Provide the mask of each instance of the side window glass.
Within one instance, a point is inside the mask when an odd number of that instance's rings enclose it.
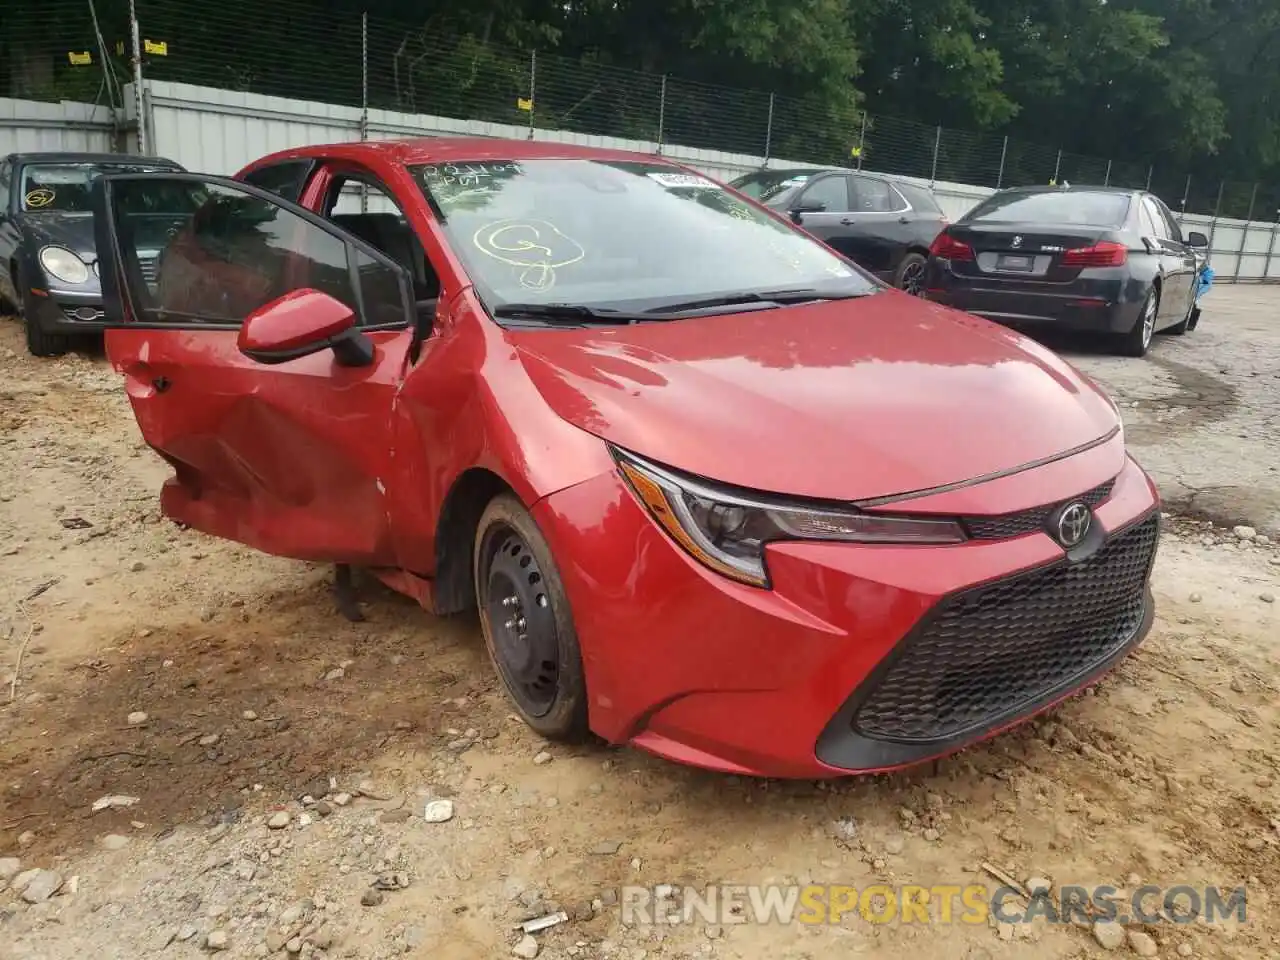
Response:
[[[423,245],[390,190],[372,177],[340,176],[335,177],[329,188],[325,203],[325,216],[337,225],[385,254],[409,272],[415,301],[433,300],[440,296],[439,278],[426,255]]]
[[[806,188],[800,199],[804,203],[815,202],[824,204],[824,212],[832,213],[847,212],[849,208],[849,198],[846,178],[842,176],[827,176],[815,181]]]
[[[1143,197],[1143,211],[1149,221],[1154,236],[1158,239],[1171,239],[1167,222],[1150,197]]]
[[[1181,228],[1171,210],[1161,201],[1157,201],[1157,206],[1165,222],[1166,228],[1168,235],[1171,239],[1180,243],[1182,242],[1182,233]]]
[[[112,216],[135,321],[155,323],[238,325],[251,313],[287,293],[304,288],[318,289],[352,308],[361,326],[405,322],[405,304],[395,267],[355,249],[359,296],[348,266],[348,243],[343,238],[272,201],[248,194],[232,186],[193,179],[150,178],[116,181],[111,188]],[[156,213],[163,206],[163,219]]]
[[[10,198],[10,192],[12,176],[12,164],[8,161],[0,161],[0,216],[4,215],[7,211]]]
[[[855,208],[855,212],[874,213],[885,213],[894,211],[897,199],[888,183],[878,179],[863,177],[854,177]]]
[[[298,203],[313,165],[312,161],[288,161],[257,169],[242,177],[244,182],[276,194],[291,202]]]

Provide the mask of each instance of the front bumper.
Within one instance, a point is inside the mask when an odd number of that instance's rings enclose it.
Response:
[[[1097,679],[1143,639],[1153,618],[1148,580],[1156,546],[1159,502],[1154,486],[1116,441],[1038,469],[922,500],[914,508],[962,516],[1007,514],[1073,498],[1094,487],[1108,491],[1093,513],[1102,544],[1093,556],[1071,558],[1040,528],[949,546],[871,546],[807,542],[776,544],[768,549],[772,589],[762,590],[727,581],[693,561],[654,524],[619,479],[608,473],[537,503],[534,516],[564,564],[561,571],[583,651],[593,731],[613,743],[628,743],[681,762],[727,772],[766,776],[815,778],[886,770],[945,755],[1023,720]]]
[[[43,295],[34,295],[29,298],[29,309],[34,311],[36,322],[48,332],[69,334],[101,332],[106,326],[102,295],[99,291],[74,291],[48,288]]]

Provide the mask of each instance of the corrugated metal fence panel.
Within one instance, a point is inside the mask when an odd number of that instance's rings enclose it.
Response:
[[[56,103],[0,98],[0,156],[15,152],[46,151],[72,151],[107,152],[113,150],[113,132],[110,113],[106,107],[70,101]]]
[[[290,147],[361,139],[362,114],[357,108],[183,84],[152,81],[147,84],[150,113],[150,151],[173,159],[190,169],[228,176],[261,155]],[[112,128],[105,108],[70,102],[55,104],[0,99],[0,154],[20,149],[112,149]],[[1197,229],[1212,237],[1212,262],[1219,279],[1280,279],[1280,242],[1276,237],[1276,224],[1187,216],[1182,219],[1186,230]],[[364,129],[369,139],[461,135],[526,140],[530,127],[370,109]],[[661,148],[663,155],[725,182],[762,167],[820,169],[810,163],[666,145]],[[931,188],[948,218],[956,221],[994,190],[965,184],[908,178]],[[651,153],[658,150],[657,143],[534,129],[535,139]],[[131,89],[126,87],[128,111],[131,115]]]

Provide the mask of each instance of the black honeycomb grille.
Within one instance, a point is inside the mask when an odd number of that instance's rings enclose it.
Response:
[[[943,599],[931,616],[901,643],[885,673],[866,682],[871,685],[853,715],[853,728],[864,737],[897,741],[946,740],[1011,717],[1090,672],[1128,644],[1143,621],[1146,585],[1158,538],[1159,515],[1154,515],[1114,536],[1091,557],[1077,564],[1063,561]]]
[[[1006,539],[1044,530],[1050,515],[1063,504],[1078,499],[1095,508],[1110,497],[1115,481],[1107,481],[1076,498],[1015,513],[986,517],[965,517],[963,523],[971,538],[983,540],[993,540]]]

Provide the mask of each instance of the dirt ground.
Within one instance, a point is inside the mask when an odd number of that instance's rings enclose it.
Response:
[[[534,949],[513,927],[521,920],[563,908],[571,919],[535,936],[538,957],[741,958],[912,957],[917,960],[1086,958],[1107,952],[1083,924],[870,924],[854,913],[834,925],[624,925],[612,898],[623,884],[998,884],[982,866],[1065,885],[1248,887],[1246,923],[1150,923],[1117,954],[1258,959],[1280,956],[1280,923],[1269,901],[1280,882],[1280,653],[1276,634],[1280,555],[1273,543],[1236,537],[1235,523],[1271,528],[1277,503],[1277,334],[1263,325],[1280,314],[1280,290],[1216,289],[1202,329],[1179,341],[1161,338],[1148,361],[1114,360],[1086,350],[1071,357],[1117,392],[1139,457],[1177,492],[1170,509],[1195,511],[1195,494],[1211,489],[1216,526],[1170,516],[1154,576],[1159,615],[1149,640],[1106,681],[1037,722],[919,772],[825,784],[752,781],[689,770],[626,749],[548,747],[513,718],[495,684],[474,620],[438,621],[384,589],[365,589],[367,623],[351,624],[336,616],[326,569],[266,557],[177,528],[159,518],[155,494],[167,470],[142,444],[116,377],[101,357],[27,358],[16,323],[0,322],[0,857],[57,872],[61,892],[29,906],[0,871],[0,957],[35,960],[224,956],[496,958]],[[453,819],[428,823],[424,804],[450,799]],[[94,802],[111,795],[138,798],[132,805],[93,812]]]

